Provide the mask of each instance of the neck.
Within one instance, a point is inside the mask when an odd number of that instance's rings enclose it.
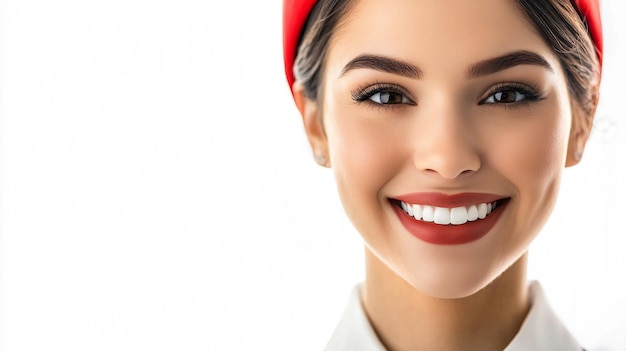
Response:
[[[362,292],[364,308],[379,338],[388,350],[398,351],[409,350],[503,350],[517,334],[529,309],[526,281],[526,253],[497,279],[474,295],[457,299],[441,299],[422,294],[391,270],[372,253],[366,249],[366,277]]]

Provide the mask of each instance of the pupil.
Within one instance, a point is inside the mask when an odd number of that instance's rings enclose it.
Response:
[[[388,93],[381,93],[380,96],[381,103],[386,104],[397,104],[402,102],[401,96],[400,94],[387,92]]]
[[[516,97],[515,92],[512,92],[509,91],[505,92],[501,92],[497,94],[496,95],[497,100],[501,102],[508,103],[514,102],[516,101]]]

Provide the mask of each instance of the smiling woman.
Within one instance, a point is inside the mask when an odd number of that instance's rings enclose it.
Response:
[[[602,44],[597,1],[505,1],[497,0],[395,1],[392,6],[381,1],[285,1],[285,60],[287,77],[315,158],[323,166],[333,169],[344,210],[365,241],[366,281],[356,288],[351,302],[326,349],[391,350],[578,350],[582,349],[550,309],[537,282],[526,283],[527,249],[549,217],[555,203],[563,169],[580,163],[598,101]]]

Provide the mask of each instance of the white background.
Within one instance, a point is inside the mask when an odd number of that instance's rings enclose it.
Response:
[[[8,350],[320,350],[336,324],[352,286],[363,278],[362,243],[341,210],[330,171],[314,165],[283,75],[280,1],[106,0],[6,0],[1,3],[0,90],[1,107],[0,144],[1,347]],[[625,170],[626,130],[624,87],[626,54],[626,6],[619,0],[603,0],[606,48],[602,96],[595,132],[580,166],[565,172],[561,196],[553,217],[531,249],[530,278],[541,280],[551,303],[580,341],[591,350],[626,350]]]

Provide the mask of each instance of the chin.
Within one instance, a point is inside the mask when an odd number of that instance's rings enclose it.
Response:
[[[489,279],[478,279],[474,280],[468,279],[459,279],[455,280],[451,279],[445,279],[437,278],[430,280],[422,280],[419,282],[407,282],[418,291],[428,296],[441,299],[459,299],[468,297],[474,295],[488,285],[492,281]]]
[[[494,264],[495,257],[481,261],[477,260],[432,260],[425,256],[423,261],[413,257],[396,268],[390,266],[399,278],[403,280],[418,292],[431,297],[443,299],[460,299],[474,295],[489,285],[501,276],[511,266],[502,261],[498,264]]]

